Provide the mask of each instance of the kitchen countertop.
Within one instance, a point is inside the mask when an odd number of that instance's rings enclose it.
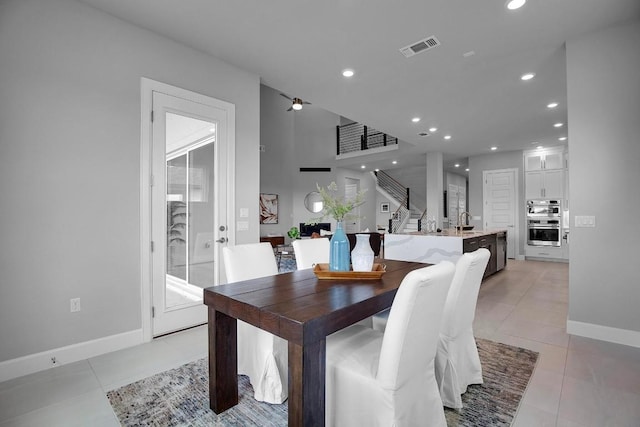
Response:
[[[425,233],[421,232],[401,233],[396,233],[394,234],[407,235],[421,236],[444,237],[450,237],[471,238],[489,235],[508,231],[505,229],[501,229],[475,230],[463,231],[461,235],[457,230],[451,228],[449,229],[445,229],[438,233]]]

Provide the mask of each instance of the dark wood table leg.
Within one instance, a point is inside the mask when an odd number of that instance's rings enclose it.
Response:
[[[218,414],[238,404],[237,352],[237,323],[236,319],[209,307],[208,311],[209,361],[209,384],[210,408]]]
[[[288,347],[289,379],[288,416],[288,423],[289,427],[295,426],[299,427],[306,426],[323,427],[325,423],[325,394],[326,344],[324,339],[311,344],[300,346],[289,342]]]

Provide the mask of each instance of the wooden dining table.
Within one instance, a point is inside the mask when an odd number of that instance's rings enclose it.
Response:
[[[385,264],[386,270],[379,278],[371,279],[348,278],[344,279],[319,279],[311,268],[204,289],[204,302],[208,307],[209,377],[210,408],[218,414],[238,404],[237,351],[237,319],[258,327],[288,341],[288,426],[325,426],[325,398],[326,336],[390,307],[399,286],[406,274],[413,270],[428,265],[423,263],[376,259],[376,263]],[[251,260],[247,260],[247,268],[251,268]]]

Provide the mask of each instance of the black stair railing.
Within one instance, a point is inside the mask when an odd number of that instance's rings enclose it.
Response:
[[[349,123],[351,124],[337,126],[337,155],[344,154],[351,152],[364,151],[370,149],[389,145],[398,144],[398,139],[359,123]]]
[[[377,178],[378,184],[383,189],[397,201],[400,205],[404,205],[408,209],[410,209],[410,189],[404,186],[389,175],[383,171],[376,171],[375,174]]]

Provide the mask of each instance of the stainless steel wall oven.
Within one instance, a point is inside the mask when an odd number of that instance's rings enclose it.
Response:
[[[534,246],[561,246],[561,227],[559,219],[528,219],[528,235],[527,244]]]

